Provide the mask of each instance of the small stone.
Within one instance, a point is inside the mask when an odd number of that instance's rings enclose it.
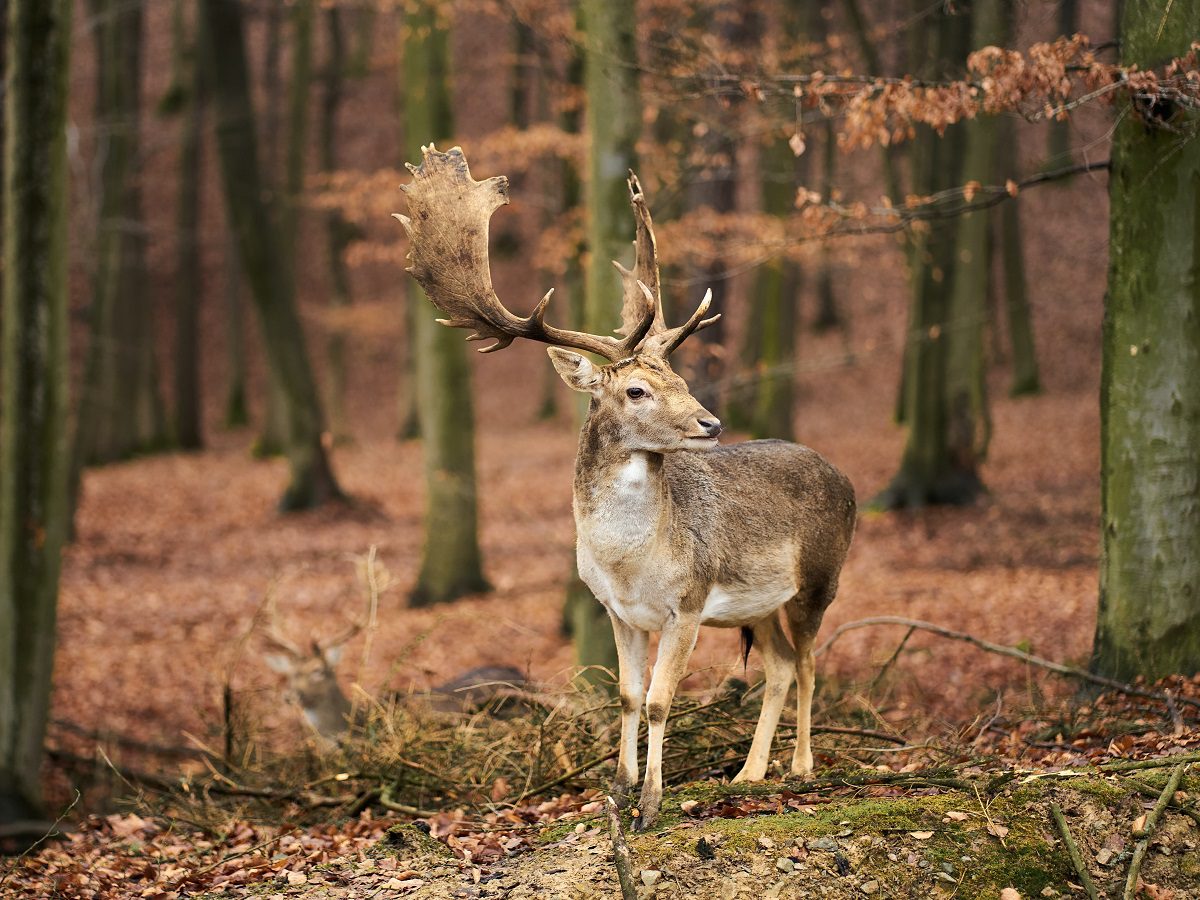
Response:
[[[943,862],[941,865],[941,870],[947,874],[953,875],[955,870],[953,865],[948,862]]]
[[[951,884],[955,884],[956,880],[953,876],[945,872],[940,871],[936,873],[936,877],[942,880]]]
[[[1117,854],[1107,848],[1103,848],[1096,853],[1096,860],[1099,865],[1106,867],[1112,865]]]
[[[787,873],[794,871],[795,866],[793,861],[787,857],[779,857],[776,862],[776,867],[780,872]]]
[[[864,895],[872,895],[878,892],[880,885],[877,880],[871,880],[862,884],[859,889]]]
[[[759,849],[768,850],[775,848],[775,841],[764,835],[758,837],[757,842]]]
[[[811,851],[819,851],[834,852],[838,850],[839,846],[833,838],[827,837],[812,839],[805,842],[805,848]]]
[[[899,857],[894,853],[889,852],[887,855],[888,860],[894,863],[899,862]]]
[[[849,828],[841,830],[837,835],[837,837],[842,838],[848,837],[853,835],[853,830]]]
[[[1058,897],[1059,893],[1056,889],[1049,885],[1046,885],[1041,892],[1041,896],[1049,898]]]
[[[648,888],[653,886],[657,883],[661,876],[661,871],[657,870],[646,869],[641,871],[640,876],[643,885]]]
[[[917,864],[918,868],[924,869],[929,868],[930,864],[926,859],[920,859]]]

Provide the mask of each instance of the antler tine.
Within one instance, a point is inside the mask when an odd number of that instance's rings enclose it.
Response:
[[[313,647],[321,654],[333,648],[338,647],[348,642],[364,629],[366,621],[357,621],[350,623],[340,632],[333,637],[323,640],[313,639]]]
[[[284,634],[282,624],[279,619],[277,607],[273,593],[267,600],[266,609],[268,616],[268,623],[260,628],[265,639],[277,649],[298,660],[308,655],[296,644],[287,638]]]
[[[657,259],[657,248],[652,219],[639,180],[633,171],[629,170],[627,181],[636,227],[634,265],[632,271],[614,260],[613,265],[621,275],[623,286],[622,324],[616,333],[630,336],[639,324],[645,307],[645,297],[649,298],[654,314],[647,333],[652,334],[665,329]]]
[[[648,337],[641,348],[641,352],[666,358],[690,335],[714,324],[721,319],[721,313],[708,318],[704,317],[712,303],[712,291],[708,288],[703,299],[686,323],[680,326],[655,333]]]
[[[492,286],[488,254],[488,224],[495,209],[509,202],[507,178],[499,175],[479,183],[472,178],[462,150],[456,147],[443,154],[433,144],[422,148],[422,162],[417,166],[407,165],[414,178],[401,188],[407,195],[411,216],[395,215],[404,226],[411,240],[409,271],[423,287],[430,300],[446,317],[437,321],[447,326],[473,329],[467,340],[495,340],[480,352],[492,352],[508,346],[517,337],[591,352],[613,361],[630,356],[652,325],[655,310],[639,299],[640,313],[625,339],[560,329],[544,323],[545,311],[552,292],[546,294],[529,317],[516,316],[501,304]]]

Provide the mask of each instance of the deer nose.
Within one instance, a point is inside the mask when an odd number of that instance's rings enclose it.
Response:
[[[705,432],[708,437],[718,437],[722,432],[722,427],[720,421],[714,417],[697,419],[697,423]]]

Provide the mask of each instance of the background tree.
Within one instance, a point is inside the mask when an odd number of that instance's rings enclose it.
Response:
[[[636,144],[641,132],[641,107],[636,65],[635,12],[633,0],[581,0],[580,15],[584,44],[585,125],[588,138],[588,175],[585,188],[587,253],[584,275],[584,311],[582,328],[597,335],[611,331],[619,321],[622,286],[611,260],[628,262],[633,224],[626,178],[630,169],[636,168]],[[603,606],[594,599],[575,572],[568,604],[578,663],[586,668],[585,677],[597,684],[612,680],[600,670],[615,670],[617,659],[611,624]]]
[[[3,361],[3,416],[0,420],[0,824],[33,819],[41,816],[40,770],[51,689],[60,557],[66,531],[68,462],[67,173],[66,137],[71,0],[7,0],[3,215],[4,225],[3,317],[0,356]]]
[[[459,333],[436,323],[437,313],[416,285],[408,285],[408,299],[413,315],[417,400],[424,464],[426,492],[424,539],[421,568],[411,599],[413,605],[426,605],[489,589],[483,574],[478,538],[473,405],[468,349]],[[422,144],[444,142],[453,134],[448,27],[440,18],[448,12],[429,0],[417,0],[406,7],[403,48],[405,149],[408,161],[419,161]]]
[[[176,443],[183,449],[200,449],[203,445],[199,340],[201,295],[203,290],[201,258],[198,236],[201,207],[203,113],[202,76],[195,39],[188,39],[184,0],[174,0],[172,22],[175,67],[172,84],[164,104],[169,112],[177,114],[180,124],[179,180],[174,291],[175,330],[173,395],[174,399],[174,434]]]
[[[1149,104],[1135,100],[1123,106],[1114,134],[1110,183],[1110,262],[1104,326],[1101,393],[1102,539],[1099,613],[1092,664],[1095,670],[1125,680],[1141,674],[1148,679],[1200,670],[1200,415],[1200,205],[1200,113],[1167,99]],[[1179,0],[1166,10],[1146,0],[1125,0],[1122,27],[1121,61],[1147,69],[1188,51],[1200,10],[1199,0]]]
[[[77,435],[76,466],[120,460],[138,452],[161,448],[166,442],[167,432],[154,352],[154,318],[147,284],[146,253],[147,233],[142,210],[140,178],[141,156],[141,87],[143,24],[143,4],[117,0],[90,0],[91,23],[95,41],[96,77],[96,156],[99,161],[97,230],[90,313],[90,341],[82,390]]]
[[[199,31],[217,117],[217,141],[226,204],[238,241],[239,255],[251,289],[273,379],[282,388],[287,420],[286,454],[291,477],[280,506],[285,510],[313,507],[342,496],[323,445],[323,415],[294,298],[294,280],[289,273],[264,193],[257,160],[257,141],[248,83],[241,4],[236,0],[200,0]]]
[[[976,327],[977,323],[954,320],[951,293],[956,275],[955,228],[953,219],[930,220],[913,236],[910,267],[911,302],[902,381],[902,411],[908,434],[898,472],[874,504],[884,508],[920,506],[932,503],[963,503],[973,499],[981,488],[975,455],[962,452],[968,443],[953,440],[947,388],[950,343],[958,338],[958,328]],[[909,59],[928,61],[916,73],[936,78],[953,78],[961,69],[970,42],[970,16],[958,8],[957,14],[941,7],[930,17],[928,28],[910,32]],[[951,126],[941,138],[929,127],[920,126],[910,148],[912,193],[923,197],[961,185],[964,143],[963,128]],[[954,358],[956,367],[973,358],[969,351]],[[970,420],[960,418],[956,424],[961,430]]]

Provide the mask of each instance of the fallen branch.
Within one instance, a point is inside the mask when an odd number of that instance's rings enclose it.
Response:
[[[1163,790],[1153,808],[1146,817],[1144,825],[1139,829],[1135,824],[1134,837],[1141,837],[1136,846],[1130,863],[1130,867],[1123,894],[1123,900],[1135,900],[1140,870],[1149,846],[1150,839],[1161,816],[1172,800],[1187,764],[1180,763],[1172,771]]]
[[[393,800],[391,794],[394,785],[389,785],[380,789],[379,796],[379,803],[387,809],[403,814],[421,818],[429,818],[438,814],[434,811],[426,810],[413,806],[399,803]]]
[[[925,631],[946,638],[964,642],[988,652],[1006,656],[1061,674],[1128,694],[1158,701],[1169,704],[1168,697],[1162,693],[1148,690],[1078,668],[1036,656],[1012,646],[996,644],[963,632],[959,632],[928,622],[896,616],[877,616],[849,622],[838,626],[833,633],[815,652],[816,657],[822,655],[843,634],[849,631],[876,625],[896,625]],[[1200,709],[1200,702],[1184,697],[1178,697],[1173,700]]]
[[[633,870],[632,858],[625,838],[618,808],[612,796],[606,798],[606,810],[609,823],[611,840],[613,845],[613,855],[623,900],[637,900],[637,893]]]
[[[1099,900],[1099,895],[1083,860],[1078,847],[1074,840],[1061,808],[1057,803],[1052,803],[1050,808],[1052,816],[1066,847],[1068,854],[1082,885],[1090,900]]]

